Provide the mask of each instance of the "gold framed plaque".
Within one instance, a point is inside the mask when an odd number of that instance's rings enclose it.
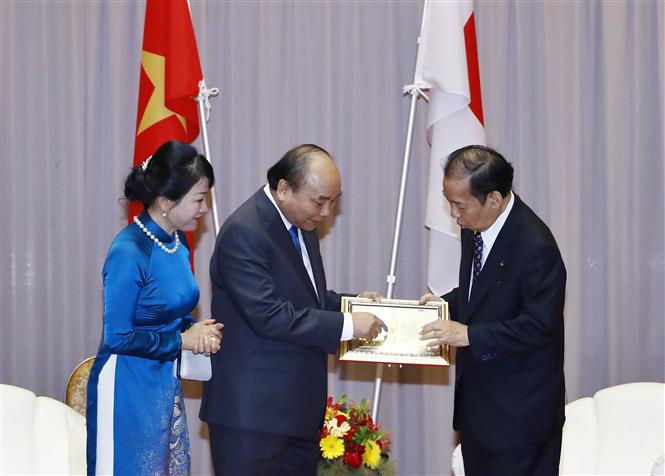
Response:
[[[448,319],[448,304],[444,301],[433,301],[421,306],[416,300],[386,299],[379,302],[364,298],[350,297],[342,297],[341,307],[343,312],[369,312],[381,319],[388,326],[388,332],[383,331],[372,341],[356,338],[340,343],[339,361],[367,362],[389,364],[449,366],[449,346],[427,347],[426,342],[419,339],[419,330],[427,323],[440,319]]]

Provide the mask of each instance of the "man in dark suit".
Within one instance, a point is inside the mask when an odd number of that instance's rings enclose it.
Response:
[[[466,475],[471,476],[516,475],[545,476],[558,474],[562,427],[564,422],[565,389],[563,368],[564,340],[563,312],[566,278],[566,270],[554,238],[545,223],[512,191],[513,168],[497,151],[481,146],[469,146],[452,152],[444,168],[443,192],[451,207],[451,213],[462,229],[461,242],[462,248],[458,287],[442,297],[449,305],[451,321],[437,321],[423,326],[421,339],[429,340],[428,345],[448,344],[457,348],[455,399],[453,425],[459,431]],[[426,293],[421,303],[440,298]]]
[[[227,219],[219,232],[210,268],[212,286],[212,314],[225,324],[224,344],[220,352],[212,357],[213,378],[205,383],[200,417],[208,423],[214,468],[217,475],[315,475],[319,454],[319,432],[322,426],[327,395],[327,355],[337,351],[340,340],[356,337],[374,338],[386,325],[371,313],[340,313],[340,295],[327,289],[316,227],[332,213],[341,193],[341,177],[331,156],[319,146],[305,144],[288,151],[268,172],[268,184],[261,188]],[[363,297],[375,298],[377,293],[362,293]]]

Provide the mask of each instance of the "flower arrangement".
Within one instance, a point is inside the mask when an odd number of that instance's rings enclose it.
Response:
[[[347,401],[346,395],[341,395],[338,401],[334,402],[332,396],[328,397],[325,415],[325,419],[320,438],[321,459],[319,463],[317,472],[319,476],[328,476],[352,474],[357,475],[376,475],[387,476],[395,474],[394,466],[388,456],[391,442],[387,433],[382,430],[379,423],[375,423],[371,417],[369,404],[365,398],[359,404]]]

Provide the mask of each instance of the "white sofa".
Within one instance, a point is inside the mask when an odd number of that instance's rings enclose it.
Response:
[[[38,397],[31,391],[15,386],[0,384],[0,475],[28,474],[32,475],[86,474],[86,433],[85,418],[60,401],[44,396]]]
[[[565,405],[566,420],[563,430],[560,469],[560,475],[570,476],[591,475],[663,475],[663,455],[665,451],[665,414],[665,383],[639,382],[610,387],[599,391],[592,397],[583,398]],[[454,476],[464,476],[462,449],[459,444],[453,453],[452,468]]]

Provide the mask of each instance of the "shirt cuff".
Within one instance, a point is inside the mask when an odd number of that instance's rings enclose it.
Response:
[[[347,341],[353,339],[353,321],[350,313],[346,312],[343,313],[344,319],[343,327],[341,336],[340,341]]]

